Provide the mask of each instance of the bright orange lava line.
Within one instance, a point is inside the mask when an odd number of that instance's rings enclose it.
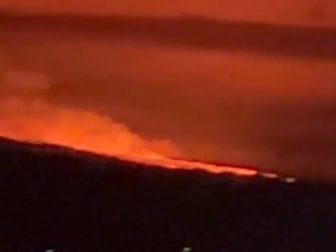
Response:
[[[53,144],[66,147],[74,148],[75,150],[88,151],[93,153],[116,157],[122,160],[135,162],[144,164],[149,165],[159,166],[163,168],[172,169],[199,170],[203,170],[210,173],[216,174],[220,174],[224,173],[229,174],[240,176],[250,177],[255,176],[258,174],[265,177],[272,178],[278,178],[277,174],[269,173],[270,174],[264,173],[260,174],[255,170],[248,168],[239,167],[233,166],[220,165],[204,163],[200,161],[191,161],[166,157],[157,153],[148,151],[148,152],[139,154],[133,153],[124,154],[120,155],[116,155],[113,151],[111,152],[106,149],[105,150],[101,149],[95,150],[93,146],[77,145],[75,144],[63,143],[60,141],[35,141],[22,139],[15,137],[8,137],[20,141],[29,142],[35,144]]]
[[[211,173],[218,174],[225,173],[237,175],[242,176],[254,176],[258,174],[256,170],[245,168],[240,167],[228,166],[217,165],[205,163],[198,161],[177,160],[161,156],[159,156],[155,159],[145,159],[141,161],[144,163],[154,165],[158,165],[166,168],[175,169],[183,169],[190,170],[199,169],[204,170]]]
[[[41,102],[30,103],[15,99],[10,99],[0,107],[0,135],[20,141],[35,143],[44,143],[70,147],[76,149],[115,157],[125,160],[172,169],[181,169],[192,170],[197,169],[206,171],[210,173],[218,174],[225,173],[239,176],[252,177],[258,175],[270,179],[280,178],[276,173],[264,173],[250,168],[211,164],[199,161],[190,161],[188,160],[169,158],[174,155],[173,147],[159,141],[151,141],[144,139],[140,136],[133,133],[124,125],[115,122],[109,118],[87,111],[55,107],[45,103]],[[288,180],[289,183],[294,180]]]

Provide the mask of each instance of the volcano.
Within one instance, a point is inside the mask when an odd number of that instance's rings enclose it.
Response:
[[[63,251],[68,252],[103,251],[124,252],[137,251],[141,252],[162,251],[204,251],[209,252],[232,251],[238,252],[242,251],[257,252],[269,251],[280,252],[334,251],[336,247],[335,235],[336,190],[335,186],[328,184],[299,182],[295,183],[287,183],[280,178],[269,178],[265,176],[239,176],[229,173],[213,173],[200,169],[165,169],[157,165],[148,165],[53,145],[24,143],[2,138],[0,142],[0,193],[1,197],[0,220],[0,251]]]

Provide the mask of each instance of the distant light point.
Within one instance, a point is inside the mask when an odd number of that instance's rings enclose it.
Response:
[[[184,247],[182,250],[182,252],[192,252],[192,248],[188,247]]]
[[[286,179],[285,177],[285,182],[288,183],[294,183],[298,180],[295,178],[291,177],[287,177]]]

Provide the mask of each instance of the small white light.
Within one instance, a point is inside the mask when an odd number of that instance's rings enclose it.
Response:
[[[287,177],[286,179],[285,177],[285,182],[288,183],[294,183],[298,180],[295,178],[291,177]]]
[[[192,248],[188,247],[184,247],[182,250],[182,252],[192,252]]]

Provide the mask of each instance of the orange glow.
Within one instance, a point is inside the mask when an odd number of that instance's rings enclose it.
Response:
[[[36,143],[47,143],[65,146],[87,151],[114,156],[124,160],[133,161],[151,165],[156,165],[167,168],[173,169],[177,168],[190,170],[195,169],[201,169],[211,173],[227,173],[242,176],[254,176],[259,173],[255,170],[246,168],[216,165],[194,161],[179,160],[168,157],[181,155],[180,151],[172,142],[165,140],[146,140],[131,132],[125,125],[117,123],[106,117],[87,111],[76,109],[69,109],[50,105],[41,101],[27,102],[24,100],[16,98],[12,98],[4,100],[0,107],[0,135],[14,139]],[[278,176],[274,175],[268,177],[276,178]]]
[[[0,5],[15,11],[39,13],[82,13],[94,15],[104,14],[105,15],[118,13],[132,15],[155,15],[159,16],[168,15],[172,15],[191,14],[212,17],[236,20],[268,22],[277,23],[294,23],[319,25],[320,23],[333,26],[336,22],[336,3],[332,0],[327,0],[321,1],[321,4],[326,6],[327,12],[327,17],[313,17],[311,13],[319,1],[298,0],[294,2],[289,0],[275,1],[262,0],[246,1],[199,0],[160,0],[162,1],[150,0],[141,1],[135,0],[114,1],[98,0],[26,0],[1,0]]]
[[[226,173],[236,175],[249,177],[258,175],[270,179],[276,179],[279,175],[272,173],[260,173],[256,170],[250,168],[212,164],[199,161],[190,161],[179,158],[171,158],[184,156],[179,147],[171,141],[167,140],[156,140],[146,139],[137,134],[133,133],[126,125],[113,121],[110,117],[99,114],[95,112],[79,109],[60,106],[46,102],[44,96],[45,92],[50,88],[50,84],[48,80],[44,75],[15,72],[9,72],[4,80],[4,84],[7,97],[0,102],[0,135],[6,137],[21,141],[36,143],[45,143],[59,145],[92,152],[116,157],[125,160],[172,169],[184,169],[188,170],[199,169],[215,174]],[[39,98],[33,97],[32,94],[36,94]]]

